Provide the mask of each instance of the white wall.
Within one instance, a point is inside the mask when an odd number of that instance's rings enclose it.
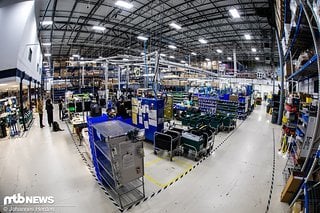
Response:
[[[41,74],[37,68],[37,63],[41,69],[42,56],[37,36],[37,32],[34,8],[34,1],[25,1],[17,4],[13,4],[7,7],[0,8],[0,24],[1,28],[0,35],[0,71],[4,70],[17,68],[37,80],[41,82]],[[29,47],[32,49],[32,60],[30,63],[28,60]]]
[[[17,68],[21,70],[21,71],[25,71],[28,75],[41,82],[41,67],[42,57],[41,50],[37,35],[37,29],[34,8],[34,1],[29,1],[24,3],[25,9],[29,11],[28,16],[26,16],[26,23],[23,29],[23,35],[20,41],[17,63]],[[28,59],[29,51],[29,47],[32,51],[32,58],[31,63]]]

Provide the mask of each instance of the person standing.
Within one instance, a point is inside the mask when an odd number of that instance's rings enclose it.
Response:
[[[37,110],[39,114],[40,128],[46,127],[43,125],[43,103],[41,99],[39,99],[37,105]]]
[[[53,123],[53,105],[51,101],[51,99],[48,99],[46,103],[46,107],[47,113],[48,123],[50,127],[51,127],[51,126]]]
[[[62,117],[63,104],[63,100],[60,96],[58,103],[59,111],[59,119],[62,120],[62,119],[63,115]]]

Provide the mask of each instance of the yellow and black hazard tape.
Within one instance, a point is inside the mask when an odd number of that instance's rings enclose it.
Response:
[[[272,129],[273,131],[273,153],[272,170],[272,175],[270,188],[269,195],[267,203],[267,205],[265,213],[268,213],[269,211],[272,197],[274,182],[275,172],[276,162],[275,158],[276,160],[275,153],[275,139],[274,128]]]
[[[186,171],[178,177],[162,188],[160,189],[156,192],[154,192],[149,196],[135,203],[124,209],[118,204],[103,185],[98,179],[93,168],[87,161],[82,152],[80,151],[79,146],[74,138],[74,136],[71,131],[68,124],[66,123],[67,126],[70,134],[71,134],[72,139],[82,159],[87,166],[90,172],[97,182],[100,187],[104,192],[111,202],[117,207],[120,212],[124,212],[129,210],[149,200],[165,190],[184,177],[202,163],[207,159],[225,143],[235,132],[235,130],[239,128],[244,122],[244,120],[242,120],[240,124],[221,142],[210,152],[209,152],[207,156],[202,157],[199,161]]]

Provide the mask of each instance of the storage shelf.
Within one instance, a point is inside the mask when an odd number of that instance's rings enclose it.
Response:
[[[106,158],[110,161],[110,156],[107,155],[108,145],[107,147],[106,143],[99,141],[95,141],[95,145]]]
[[[317,60],[318,59],[318,55],[315,54],[315,55],[298,70],[288,77],[287,80],[291,80],[290,79],[303,76],[304,77],[308,76],[312,76],[312,75],[317,73],[317,63],[315,63]]]

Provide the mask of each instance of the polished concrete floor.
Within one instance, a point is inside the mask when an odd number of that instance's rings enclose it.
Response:
[[[242,212],[265,212],[267,205],[271,183],[273,152],[273,132],[275,133],[276,149],[279,147],[280,127],[270,123],[270,116],[265,114],[264,106],[258,106],[250,116],[226,141],[217,151],[184,177],[151,199],[134,208],[129,212]],[[2,212],[2,201],[4,196],[20,193],[26,195],[54,196],[55,200],[53,212],[118,212],[117,209],[105,195],[91,174],[81,158],[64,123],[60,122],[61,127],[66,130],[62,132],[53,132],[46,126],[43,130],[39,127],[37,115],[35,121],[30,131],[23,137],[15,139],[0,141],[0,212]],[[275,182],[269,212],[288,212],[287,204],[280,203],[279,197],[284,184],[281,173],[286,160],[276,153]],[[152,184],[146,184],[147,195],[158,187],[152,188]],[[222,141],[227,135],[218,136],[217,141]],[[156,168],[156,163],[152,170],[146,168],[150,175]],[[165,160],[161,160],[161,167],[165,167]],[[196,162],[188,161],[188,167]],[[220,143],[216,142],[216,146]],[[159,173],[161,169],[159,165]]]

